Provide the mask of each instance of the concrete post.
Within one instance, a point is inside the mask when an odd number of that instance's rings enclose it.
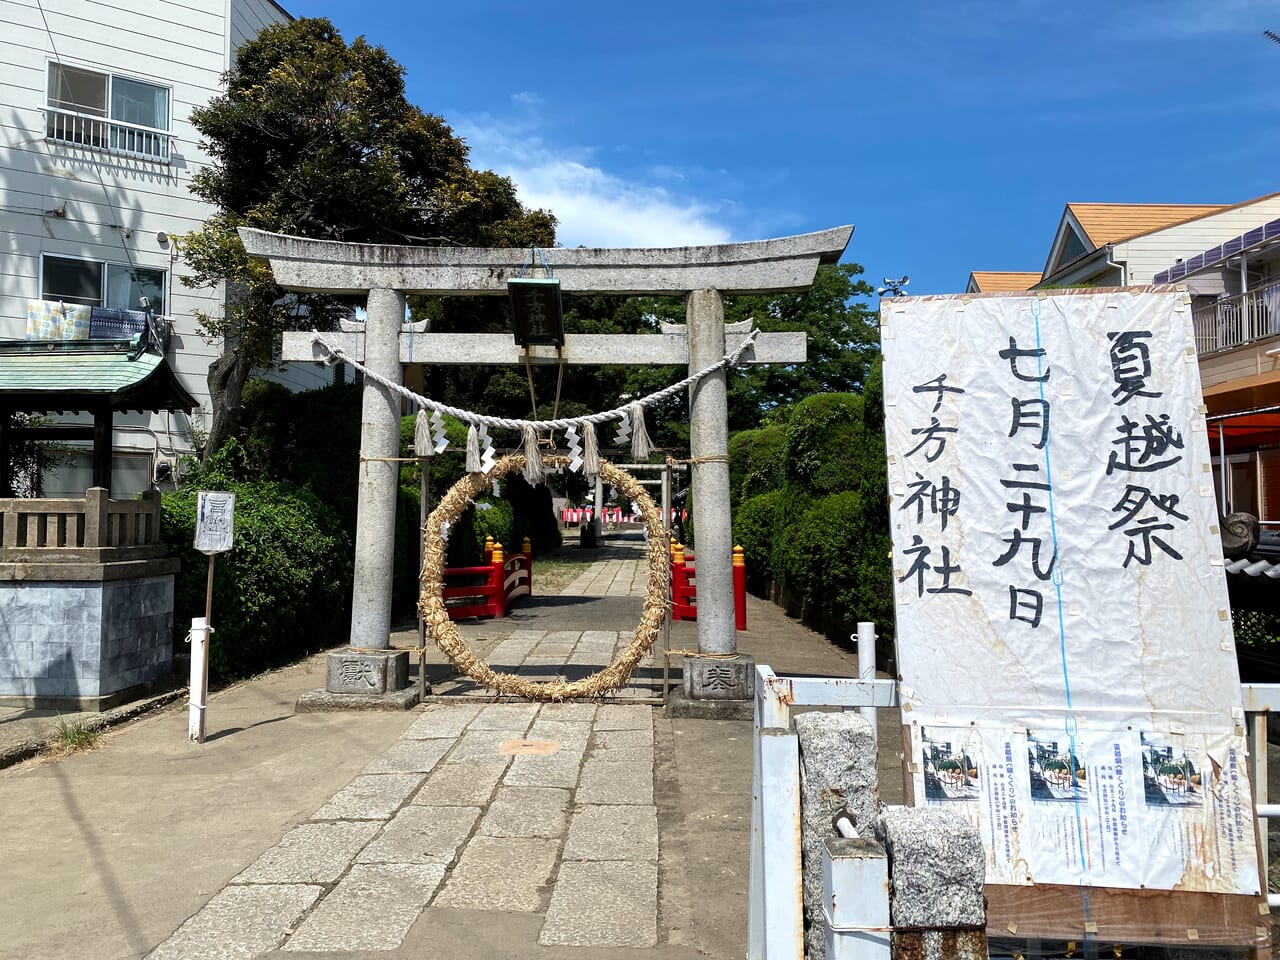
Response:
[[[391,391],[366,377],[363,388],[361,440],[362,459],[359,470],[353,600],[350,646],[378,649],[389,648],[397,482],[399,464],[390,459],[399,456],[400,398]],[[368,293],[364,364],[375,373],[397,384],[403,382],[399,353],[399,335],[405,316],[405,295],[397,289],[373,289]]]
[[[699,653],[735,654],[736,642],[731,561],[732,537],[729,497],[729,465],[727,461],[727,381],[724,369],[702,379],[690,388],[690,450],[694,462],[691,478],[696,530],[697,626]],[[690,373],[698,371],[724,357],[726,341],[722,298],[716,289],[692,290],[687,300],[687,315]],[[697,463],[698,458],[721,457],[725,460]]]

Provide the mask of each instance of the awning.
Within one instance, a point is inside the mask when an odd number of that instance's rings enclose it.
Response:
[[[4,345],[0,352],[0,406],[24,412],[67,412],[91,410],[106,403],[112,411],[192,411],[197,403],[182,385],[163,356],[152,352],[140,352],[136,346],[120,341],[35,341]]]
[[[1172,283],[1208,267],[1219,264],[1239,254],[1273,242],[1280,237],[1280,219],[1275,219],[1170,267],[1156,274],[1152,280],[1155,284]]]
[[[1262,447],[1280,445],[1280,408],[1266,408],[1208,419],[1207,428],[1211,455],[1218,456],[1224,439],[1227,454],[1249,451]]]

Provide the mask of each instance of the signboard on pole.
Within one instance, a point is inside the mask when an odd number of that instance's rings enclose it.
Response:
[[[210,555],[229,551],[233,547],[235,494],[230,492],[214,491],[198,491],[196,526],[194,549]]]
[[[888,300],[881,307],[897,636],[904,720],[911,729],[910,757],[916,802],[949,806],[979,826],[987,852],[988,883],[1038,883],[1256,894],[1259,884],[1242,710],[1189,299],[1171,288]]]
[[[204,743],[206,723],[209,643],[212,630],[212,610],[215,556],[233,549],[235,493],[218,491],[199,491],[197,499],[196,528],[193,548],[208,555],[205,618],[193,618],[190,635],[192,640],[189,716],[189,740],[199,743]]]

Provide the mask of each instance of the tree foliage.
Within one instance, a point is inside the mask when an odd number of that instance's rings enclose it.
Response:
[[[193,288],[228,283],[229,303],[222,313],[199,315],[203,333],[214,342],[226,339],[226,351],[209,369],[212,416],[205,456],[214,454],[230,434],[244,382],[253,368],[270,366],[277,336],[304,317],[308,326],[325,326],[349,307],[336,299],[313,296],[285,299],[266,264],[249,260],[235,231],[242,226],[317,238],[374,243],[440,243],[512,246],[553,244],[555,219],[548,211],[524,209],[509,178],[469,168],[467,146],[440,117],[423,111],[405,99],[404,69],[382,49],[361,37],[348,44],[327,19],[307,18],[268,27],[238,50],[233,68],[225,76],[227,91],[191,113],[212,162],[193,178],[192,191],[220,212],[180,243],[191,273],[182,281]]]

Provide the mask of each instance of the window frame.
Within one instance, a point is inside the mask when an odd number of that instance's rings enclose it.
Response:
[[[111,266],[127,270],[142,269],[161,273],[163,277],[161,285],[165,311],[155,311],[157,316],[169,316],[167,309],[170,305],[170,270],[163,267],[155,267],[143,264],[133,264],[101,258],[71,255],[48,251],[41,251],[38,276],[39,299],[51,299],[45,295],[45,263],[47,258],[51,258],[97,264],[99,268],[100,295],[96,306],[107,308],[106,299],[109,285],[108,272]],[[138,310],[139,306],[135,304],[120,308],[109,308]]]
[[[105,153],[123,155],[164,164],[171,163],[169,141],[173,136],[173,123],[174,89],[172,85],[158,82],[149,77],[46,57],[44,101],[41,110],[46,114],[46,128],[45,139],[55,143],[63,143]],[[164,92],[166,128],[154,127],[112,117],[114,84],[117,78],[147,85]],[[54,67],[71,69],[102,76],[105,81],[104,115],[100,116],[55,105],[52,87]],[[101,143],[91,140],[77,140],[52,134],[51,127],[53,115],[69,116],[105,125],[106,135]],[[142,137],[165,138],[163,150],[156,153],[114,145],[113,127],[123,131],[134,131]]]

